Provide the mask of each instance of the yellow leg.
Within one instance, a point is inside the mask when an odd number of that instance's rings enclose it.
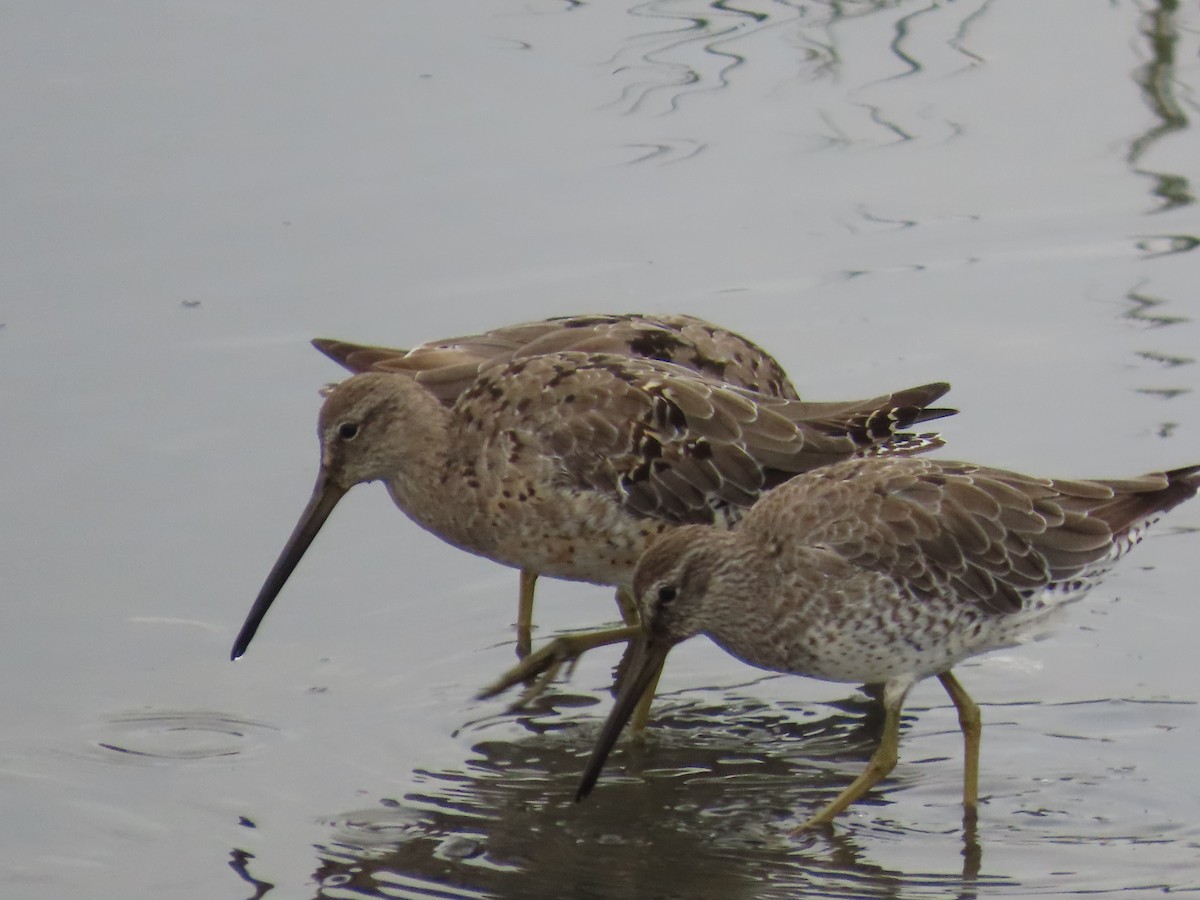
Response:
[[[662,676],[662,671],[659,667],[659,671],[654,674],[654,679],[647,687],[646,692],[638,703],[631,720],[630,729],[636,736],[646,730],[646,725],[650,718],[650,707],[654,702],[654,691],[658,690],[659,680]],[[635,625],[642,620],[642,615],[632,594],[624,588],[617,588],[617,606],[620,611],[620,616],[626,625]]]
[[[963,801],[967,814],[973,814],[977,808],[978,792],[979,757],[981,737],[981,716],[979,707],[967,693],[949,670],[938,675],[939,680],[949,695],[957,710],[961,729],[964,737],[964,780]]]
[[[534,595],[538,572],[522,568],[520,572],[520,586],[518,616],[516,625],[517,633],[516,653],[519,659],[524,659],[530,654],[532,647],[531,639]]]
[[[848,786],[830,803],[791,833],[794,836],[816,826],[829,824],[836,816],[861,797],[893,771],[898,760],[898,750],[901,709],[909,684],[893,686],[889,685],[885,687],[883,698],[885,718],[881,741],[863,773]]]
[[[521,661],[502,675],[479,694],[481,699],[490,698],[517,684],[538,678],[513,704],[518,707],[529,702],[541,694],[556,677],[564,665],[574,665],[587,650],[616,643],[627,642],[640,633],[640,616],[636,600],[624,587],[617,590],[616,601],[625,627],[558,636],[535,653],[531,653],[530,632],[532,613],[533,590],[538,574],[522,569],[521,574],[521,603],[519,611],[517,652]],[[661,672],[661,667],[640,702],[632,718],[632,727],[634,735],[643,732],[648,721],[654,695]]]
[[[649,683],[634,713],[631,722],[632,734],[636,737],[641,737],[648,722],[651,709],[658,683],[662,673],[661,665]]]
[[[538,676],[542,676],[518,700],[515,705],[519,706],[540,695],[556,676],[564,664],[574,664],[580,656],[591,649],[616,643],[627,642],[641,633],[640,626],[623,626],[614,628],[558,636],[511,668],[479,694],[480,699],[490,698],[520,683],[524,683]]]
[[[622,620],[627,625],[637,625],[640,621],[640,612],[636,600],[630,592],[624,588],[618,588],[615,597]]]
[[[648,722],[653,700],[662,670],[660,666],[649,684],[631,718],[631,734],[636,737],[641,737]],[[640,622],[640,613],[634,596],[624,588],[617,588],[616,600],[623,619],[627,626],[636,627]],[[613,688],[614,695],[618,690],[620,675],[626,664],[628,655],[633,645],[630,644],[626,651],[626,656],[618,667],[618,681]]]

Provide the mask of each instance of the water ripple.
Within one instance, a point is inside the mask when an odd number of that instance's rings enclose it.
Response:
[[[1056,769],[1041,762],[1033,773],[1020,765],[1032,741],[1085,740],[1059,763],[1073,768],[1091,742],[1136,739],[1189,717],[1190,704],[1107,700],[987,705],[986,745],[993,756],[979,822],[963,816],[957,800],[961,742],[950,706],[914,707],[905,718],[904,762],[891,779],[829,830],[788,839],[786,829],[836,794],[877,745],[880,716],[875,702],[858,694],[830,704],[761,700],[771,676],[757,676],[743,685],[662,695],[646,741],[619,743],[594,796],[582,805],[573,801],[574,788],[599,725],[596,706],[608,702],[603,692],[543,696],[532,710],[486,716],[464,726],[458,735],[468,749],[464,760],[416,771],[416,787],[401,796],[326,817],[313,878],[321,897],[741,897],[933,898],[1197,888],[1191,863],[1200,844],[1200,828],[1174,813],[1153,813],[1155,782],[1131,767]],[[1107,714],[1110,724],[1102,730],[1074,729]],[[1088,802],[1099,789],[1109,798],[1104,808]]]
[[[1006,878],[979,873],[975,838],[964,839],[952,814],[939,831],[899,823],[888,816],[886,796],[864,804],[851,835],[837,833],[785,839],[784,826],[797,820],[797,811],[831,799],[845,781],[845,765],[860,765],[872,752],[880,722],[874,702],[858,697],[835,704],[775,704],[721,691],[691,691],[684,700],[667,695],[646,745],[628,742],[619,747],[596,799],[584,805],[573,802],[574,787],[598,722],[575,696],[563,707],[545,698],[541,710],[487,718],[472,724],[462,735],[473,743],[464,767],[418,771],[419,788],[398,799],[385,797],[374,806],[328,817],[329,840],[316,848],[321,861],[314,876],[323,897],[646,896],[793,897],[966,897],[978,887],[1010,884]],[[910,857],[903,871],[869,861],[865,846],[889,844]],[[912,858],[913,834],[917,834],[923,857]],[[903,791],[903,775],[891,787]]]
[[[110,715],[96,725],[97,733],[89,741],[93,754],[105,762],[136,765],[183,762],[202,762],[246,755],[263,747],[279,731],[271,725],[218,712],[198,710],[150,710]]]

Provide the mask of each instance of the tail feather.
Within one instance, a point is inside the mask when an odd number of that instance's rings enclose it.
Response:
[[[1153,487],[1125,492],[1118,489],[1112,501],[1095,510],[1092,514],[1106,523],[1112,532],[1115,542],[1136,542],[1145,528],[1163,514],[1196,495],[1200,490],[1200,464],[1146,476],[1147,479],[1156,479],[1159,483]]]

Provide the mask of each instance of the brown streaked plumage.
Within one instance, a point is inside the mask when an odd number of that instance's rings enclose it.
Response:
[[[800,399],[779,363],[763,349],[736,333],[693,316],[634,314],[577,315],[503,326],[484,333],[426,342],[412,349],[395,349],[320,338],[312,342],[317,349],[355,374],[372,371],[408,374],[446,406],[451,406],[486,370],[519,359],[559,352],[602,353],[674,363],[704,375],[769,396]],[[516,650],[523,659],[531,650],[533,601],[538,571],[521,567]],[[627,622],[635,614],[631,600],[618,593],[618,603]]]
[[[312,342],[317,349],[353,373],[373,371],[408,373],[445,404],[452,405],[485,369],[519,359],[559,352],[600,353],[670,362],[724,382],[771,396],[800,399],[779,363],[763,349],[736,333],[688,315],[597,314],[555,318],[506,326],[479,334],[431,341],[409,350],[362,345],[330,339],[317,339]]]
[[[962,659],[1013,643],[1045,627],[1048,616],[1064,603],[1083,595],[1110,564],[1136,543],[1153,519],[1195,495],[1200,487],[1200,465],[1123,480],[1065,480],[1037,478],[971,464],[921,458],[872,458],[847,461],[802,474],[766,495],[731,531],[699,526],[681,527],[652,546],[637,565],[632,588],[642,610],[643,629],[623,674],[617,700],[601,732],[579,788],[580,800],[591,791],[607,756],[644,689],[673,645],[703,632],[733,655],[757,667],[834,681],[883,683],[885,714],[884,737],[863,774],[801,828],[826,823],[884,778],[896,764],[901,704],[914,682],[936,674],[958,709],[965,745],[964,804],[971,815],[977,800],[980,711],[950,672]]]
[[[928,407],[948,389],[944,384],[927,385],[859,402],[811,403],[756,394],[669,363],[607,354],[560,352],[518,359],[487,368],[448,406],[407,375],[381,371],[355,375],[330,390],[319,415],[322,462],[312,497],[261,590],[234,645],[233,658],[243,654],[266,611],[340,497],[358,482],[384,480],[396,504],[418,524],[460,548],[511,566],[573,580],[628,587],[636,560],[652,540],[685,523],[728,524],[764,491],[798,472],[880,447],[911,453],[939,443],[936,437],[907,435],[897,430],[950,412]]]

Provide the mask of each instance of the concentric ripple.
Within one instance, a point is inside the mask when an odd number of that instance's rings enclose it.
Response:
[[[257,751],[278,733],[278,729],[264,723],[220,712],[201,710],[148,710],[109,715],[97,723],[97,733],[88,742],[95,755],[108,762],[128,764],[144,764],[210,761],[243,756]]]

